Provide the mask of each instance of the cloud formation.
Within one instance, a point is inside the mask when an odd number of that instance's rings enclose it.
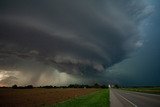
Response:
[[[151,7],[149,7],[145,1],[134,0],[118,0],[120,1],[112,0],[103,0],[99,1],[95,0],[81,0],[83,1],[75,0],[53,0],[42,0],[36,1],[29,0],[25,1],[17,0],[13,1],[9,0],[0,1],[0,69],[5,70],[12,71],[28,72],[32,74],[34,79],[31,83],[38,81],[42,74],[46,73],[50,68],[58,70],[59,73],[65,73],[66,75],[70,75],[74,77],[78,76],[80,78],[98,78],[97,76],[102,74],[107,68],[112,66],[115,64],[120,62],[129,56],[130,53],[134,51],[137,47],[141,46],[140,26],[143,19],[151,13]]]

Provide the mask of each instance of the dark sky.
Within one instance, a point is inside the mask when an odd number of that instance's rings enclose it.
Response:
[[[68,0],[29,0],[25,1],[19,0],[1,0],[0,3],[0,85],[11,85],[15,84],[22,85],[30,84],[37,85],[44,85],[49,84],[54,85],[58,85],[74,83],[93,83],[97,82],[102,83],[116,83],[124,85],[160,85],[159,72],[160,67],[159,55],[160,51],[159,44],[160,37],[159,36],[159,19],[160,17],[157,10],[159,10],[159,5],[158,0],[118,0],[120,1],[114,0]]]
[[[160,15],[158,10],[160,9],[160,2],[157,0],[150,0],[151,5],[154,6],[154,11],[151,15],[145,22],[145,23],[148,22],[143,28],[144,37],[143,38],[144,41],[143,46],[132,54],[131,57],[114,66],[109,69],[110,70],[109,74],[111,78],[112,76],[112,81],[116,81],[118,83],[125,85],[150,85],[159,86],[160,84],[160,77],[159,79],[160,73],[160,35],[159,37],[160,31],[160,23],[159,18],[160,20]]]

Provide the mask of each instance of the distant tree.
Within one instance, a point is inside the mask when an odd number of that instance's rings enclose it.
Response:
[[[61,86],[58,88],[67,88],[67,86]]]
[[[56,86],[52,87],[55,88],[59,88]]]
[[[118,88],[119,88],[119,86],[117,84],[113,87]]]
[[[100,85],[97,83],[95,83],[93,87],[96,88],[100,88]]]
[[[25,87],[25,88],[30,89],[34,88],[33,87],[33,85],[28,85],[26,86]]]
[[[52,88],[54,87],[51,85],[49,86],[44,86],[41,88],[49,88],[47,89]]]
[[[109,88],[105,85],[102,85],[101,88]]]
[[[17,89],[17,85],[16,84],[12,86],[13,89]]]
[[[74,86],[75,85],[72,84],[68,85],[68,88],[74,88]]]
[[[80,88],[80,85],[76,84],[71,84],[67,87],[70,88]]]
[[[70,86],[69,84],[67,88],[90,88],[90,86],[89,85],[77,84],[70,84]]]

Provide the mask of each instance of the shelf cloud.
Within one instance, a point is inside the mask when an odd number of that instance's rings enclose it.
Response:
[[[93,0],[37,0],[29,0],[25,1],[17,0],[2,0],[0,3],[0,63],[1,75],[8,75],[8,76],[0,80],[0,84],[12,85],[9,81],[15,80],[18,84],[36,84],[41,85],[41,83],[48,84],[67,84],[69,79],[69,82],[74,81],[78,82],[85,81],[93,82],[93,79],[101,82],[100,76],[102,76],[106,69],[123,60],[129,57],[130,53],[143,45],[141,38],[140,30],[141,24],[146,17],[150,15],[152,11],[152,7],[148,6],[146,2],[142,0],[99,0],[101,1]],[[24,79],[24,75],[28,76],[28,82],[18,82]],[[45,82],[41,81],[48,77],[49,79]],[[20,72],[18,76],[14,73]],[[61,74],[64,76],[55,77]],[[65,78],[67,79],[65,81],[61,80]]]

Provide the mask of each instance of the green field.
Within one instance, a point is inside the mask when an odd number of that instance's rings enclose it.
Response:
[[[50,106],[51,107],[109,107],[109,90],[107,89],[103,89],[98,91],[97,91],[88,95],[83,96],[79,97],[77,97],[73,99],[63,102],[56,104],[58,105]]]
[[[160,87],[155,87],[151,88],[121,88],[124,90],[131,91],[140,92],[154,94],[160,94]]]

